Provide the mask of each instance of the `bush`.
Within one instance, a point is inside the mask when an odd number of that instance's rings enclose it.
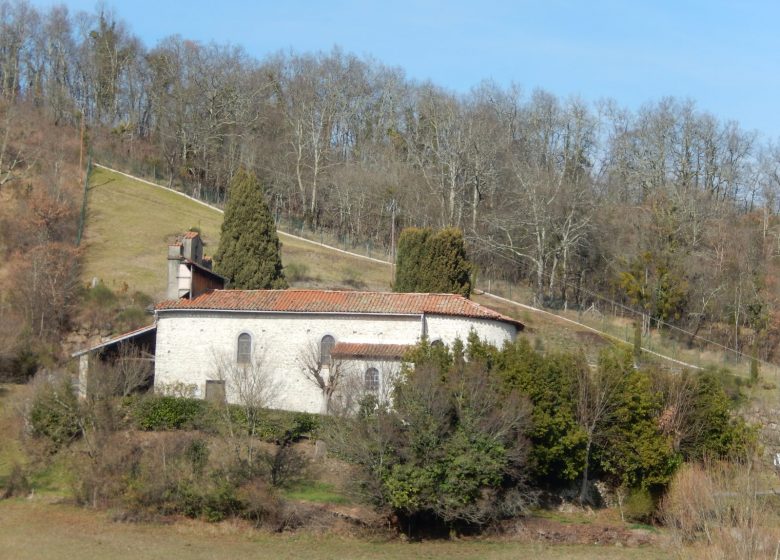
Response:
[[[82,432],[79,411],[79,404],[68,375],[53,379],[45,379],[37,382],[28,414],[28,419],[32,436],[44,438],[52,444],[54,451],[78,438]]]
[[[661,509],[664,521],[670,529],[673,546],[682,557],[689,557],[691,551],[697,551],[705,558],[735,558],[770,559],[777,558],[777,545],[780,535],[777,526],[776,513],[771,499],[761,494],[767,482],[774,474],[763,470],[760,461],[747,460],[738,462],[709,462],[685,465],[677,474],[664,498]]]
[[[139,291],[135,291],[131,296],[131,303],[141,308],[145,308],[154,303],[154,299],[146,293]]]
[[[103,283],[101,282],[88,290],[86,294],[86,301],[95,305],[100,308],[105,309],[111,307],[117,303],[117,297],[112,290]]]
[[[264,441],[272,443],[282,444],[286,442],[296,442],[303,436],[316,430],[319,425],[319,419],[313,414],[276,410],[264,410],[259,415],[253,431],[255,436]],[[230,421],[246,432],[249,432],[249,421],[243,407],[239,405],[229,405]]]
[[[32,487],[22,466],[15,462],[11,471],[2,486],[2,491],[0,494],[0,498],[5,499],[13,497],[21,497],[29,495]]]
[[[655,502],[651,494],[647,489],[633,489],[629,492],[622,505],[622,513],[625,520],[635,522],[646,523],[652,520],[655,510]]]
[[[40,366],[40,355],[28,344],[22,343],[8,357],[0,356],[0,382],[18,383],[22,383],[26,382],[33,377]]]
[[[203,400],[187,398],[180,398],[168,396],[156,396],[136,400],[132,410],[132,415],[136,424],[140,429],[149,431],[158,430],[173,430],[182,429],[187,430],[198,429],[208,425],[207,415],[209,411],[207,403]]]

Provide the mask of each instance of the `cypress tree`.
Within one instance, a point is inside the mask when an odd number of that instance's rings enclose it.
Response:
[[[215,258],[215,270],[230,280],[230,287],[238,289],[283,289],[288,287],[284,276],[280,253],[280,245],[273,220],[261,186],[255,175],[242,168],[234,177],[229,187],[228,198],[221,230],[220,245]]]
[[[462,232],[455,228],[447,228],[435,233],[431,228],[407,228],[400,234],[398,247],[394,291],[398,292],[445,293],[453,293],[469,297],[471,290],[471,282],[470,278],[471,264],[467,258]]]

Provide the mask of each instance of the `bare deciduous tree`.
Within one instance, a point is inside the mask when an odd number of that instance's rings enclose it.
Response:
[[[153,371],[153,356],[143,349],[130,343],[120,343],[115,355],[107,358],[105,362],[100,360],[91,377],[88,389],[89,394],[97,398],[109,398],[115,396],[127,396],[149,384]]]
[[[321,391],[322,396],[321,413],[326,414],[331,413],[332,401],[337,391],[341,390],[343,380],[351,374],[351,368],[348,362],[331,356],[328,360],[323,360],[320,343],[312,338],[301,350],[297,358],[298,363],[305,378]]]
[[[229,353],[213,353],[213,363],[215,380],[223,382],[226,402],[223,402],[223,414],[230,438],[235,442],[237,450],[240,454],[241,448],[245,449],[250,464],[255,460],[257,450],[256,439],[265,409],[272,407],[278,397],[279,386],[261,352],[255,351],[248,363],[236,363],[235,356]],[[239,425],[229,407],[228,402],[238,405],[243,409],[244,422]]]

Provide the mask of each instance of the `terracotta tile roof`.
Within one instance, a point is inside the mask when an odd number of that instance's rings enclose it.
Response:
[[[332,356],[336,358],[373,358],[400,359],[411,346],[400,344],[349,343],[350,342],[339,342],[332,348]]]
[[[198,237],[199,237],[200,233],[193,231],[188,231],[187,233],[186,231],[182,237],[184,239],[192,239]]]
[[[221,310],[305,313],[386,314],[415,315],[427,314],[459,316],[503,321],[523,328],[522,323],[461,296],[451,294],[401,293],[288,289],[284,290],[214,290],[190,300],[184,299],[163,301],[156,306],[157,311],[176,310]]]

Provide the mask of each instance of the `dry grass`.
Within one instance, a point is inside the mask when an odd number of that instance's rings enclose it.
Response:
[[[214,254],[218,246],[222,214],[214,210],[171,192],[148,185],[97,167],[93,172],[89,200],[89,211],[85,236],[86,255],[84,259],[82,278],[86,284],[94,277],[100,278],[113,289],[127,288],[130,292],[141,291],[159,299],[164,295],[167,271],[166,266],[167,244],[178,234],[192,227],[199,227],[207,245],[206,254]],[[283,263],[287,265],[294,263],[305,264],[308,270],[307,278],[295,284],[301,287],[336,288],[348,289],[356,284],[367,289],[388,290],[391,282],[391,266],[353,257],[281,233]]]
[[[61,504],[56,505],[26,500],[9,500],[0,503],[0,539],[3,557],[20,560],[74,558],[88,560],[108,558],[141,560],[162,558],[195,560],[221,558],[241,559],[258,558],[305,558],[313,560],[331,558],[370,558],[393,559],[410,558],[487,559],[511,559],[529,557],[544,559],[618,560],[625,559],[647,560],[669,558],[663,551],[653,548],[628,548],[589,546],[553,546],[490,540],[464,540],[449,542],[406,543],[399,540],[368,540],[330,535],[316,535],[308,533],[273,535],[252,530],[235,523],[209,524],[193,521],[180,522],[170,525],[112,523],[106,515]]]
[[[714,462],[703,465],[693,464],[685,465],[677,474],[663,502],[662,511],[665,522],[672,529],[673,541],[681,558],[700,558],[704,560],[724,558],[738,558],[748,560],[776,560],[780,551],[780,535],[776,496],[769,490],[777,477],[760,466],[760,462],[746,461],[741,463]]]

